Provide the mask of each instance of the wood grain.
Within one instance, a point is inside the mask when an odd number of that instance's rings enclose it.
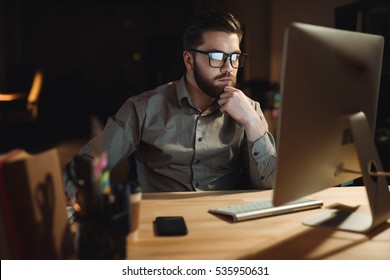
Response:
[[[272,198],[272,191],[239,191],[156,193],[149,193],[143,194],[138,241],[127,240],[127,259],[166,259],[170,260],[179,259],[189,260],[202,259],[349,259],[390,259],[390,221],[367,234],[338,231],[327,228],[309,227],[302,224],[303,221],[338,203],[354,206],[359,205],[364,209],[368,205],[364,187],[336,187],[311,195],[312,198],[324,200],[324,205],[323,209],[318,209],[235,223],[228,219],[208,213],[208,208]],[[153,221],[158,216],[181,216],[185,218],[188,229],[188,235],[177,237],[160,237],[155,235]]]

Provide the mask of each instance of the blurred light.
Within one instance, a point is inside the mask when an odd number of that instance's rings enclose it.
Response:
[[[134,61],[138,61],[137,62],[141,60],[141,54],[138,52],[134,52],[136,53],[133,53],[132,57]]]

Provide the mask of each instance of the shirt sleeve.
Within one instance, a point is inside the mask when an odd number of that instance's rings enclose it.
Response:
[[[117,113],[109,118],[106,125],[102,131],[81,148],[77,155],[79,157],[87,158],[92,161],[96,155],[103,151],[107,152],[108,158],[108,163],[110,170],[112,168],[135,151],[140,141],[143,120],[145,115],[145,103],[141,98],[136,96],[127,100],[118,111]],[[66,167],[64,174],[64,184],[65,192],[69,197],[74,196],[78,192],[74,183],[75,180],[71,180],[71,174],[77,174],[76,166],[73,159]]]
[[[249,174],[252,185],[256,188],[266,188],[268,189],[273,187],[275,179],[276,159],[276,155],[275,142],[273,136],[268,132],[262,137],[254,142],[247,141],[248,148],[249,164]]]

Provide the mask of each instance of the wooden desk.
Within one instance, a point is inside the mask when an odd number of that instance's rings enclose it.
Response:
[[[191,192],[169,193],[152,193],[144,194],[141,209],[139,236],[138,241],[127,241],[127,259],[166,259],[170,260],[179,259],[193,260],[198,259],[321,259],[385,259],[390,260],[390,225],[389,221],[368,234],[363,234],[332,230],[327,228],[317,228],[305,226],[301,222],[325,210],[319,209],[235,223],[207,212],[209,208],[214,207],[271,198],[273,191],[254,191],[240,192],[224,191],[222,192]],[[365,187],[339,187],[329,189],[310,196],[324,201],[324,208],[337,202],[349,205],[367,204],[366,200]],[[178,216],[184,216],[188,229],[188,235],[177,237],[159,237],[154,234],[153,220],[158,216]]]

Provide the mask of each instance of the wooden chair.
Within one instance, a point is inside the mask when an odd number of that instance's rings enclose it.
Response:
[[[43,75],[41,71],[35,71],[30,89],[25,92],[20,92],[12,93],[0,91],[0,129],[0,151],[9,149],[8,145],[12,145],[10,141],[9,132],[8,126],[12,123],[29,123],[35,121],[38,117],[38,103],[43,81]]]
[[[31,87],[27,93],[23,92],[19,93],[6,93],[0,92],[0,120],[4,123],[9,122],[32,121],[38,118],[38,102],[41,91],[43,80],[43,75],[41,71],[36,71],[34,75]]]

